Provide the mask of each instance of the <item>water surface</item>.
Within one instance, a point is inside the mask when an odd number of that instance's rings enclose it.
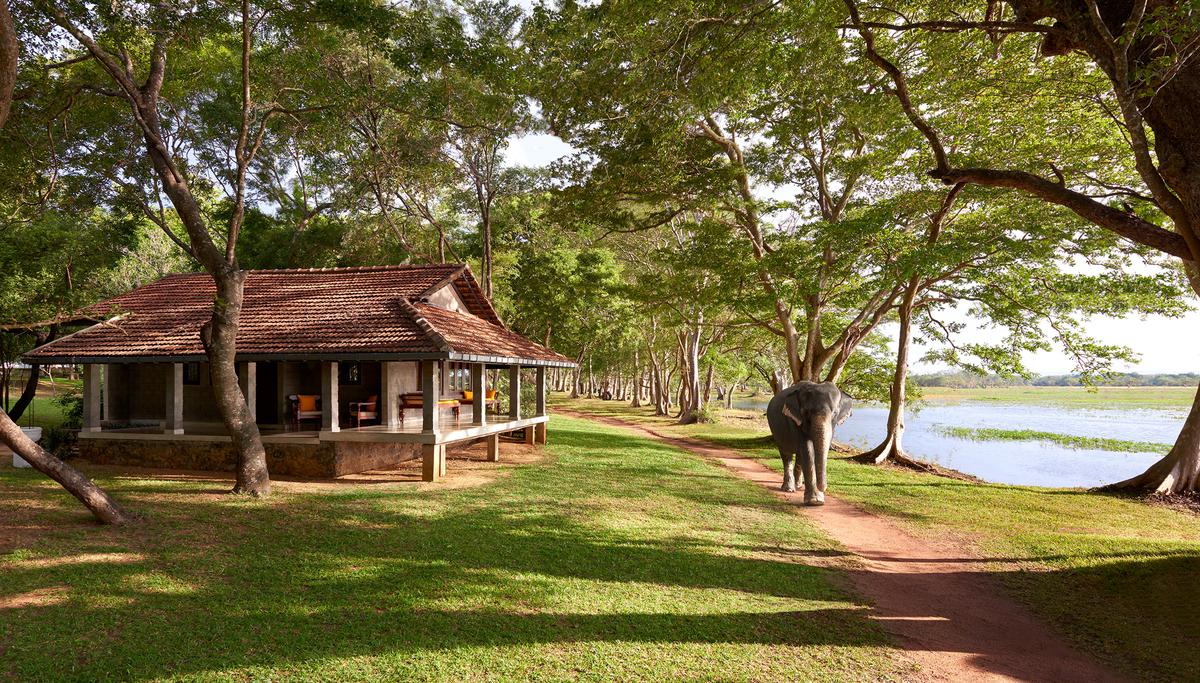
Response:
[[[946,427],[989,428],[1012,430],[1026,429],[1072,435],[1172,444],[1187,413],[1184,409],[1070,408],[1025,404],[964,401],[952,403],[931,402],[917,412],[906,412],[905,450],[916,457],[996,483],[1061,487],[1090,487],[1115,482],[1136,475],[1160,458],[1167,448],[1157,453],[1130,453],[1093,449],[1076,449],[1045,441],[980,441],[949,436],[940,431]],[[886,432],[887,407],[874,406],[856,407],[850,419],[836,430],[835,439],[866,449],[880,442]],[[734,407],[765,411],[767,397],[735,401]]]

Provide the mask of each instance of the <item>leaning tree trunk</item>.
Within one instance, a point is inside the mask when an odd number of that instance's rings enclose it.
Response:
[[[101,523],[119,525],[134,521],[135,517],[122,509],[107,493],[79,471],[46,451],[26,436],[19,426],[11,420],[7,414],[0,410],[0,440],[37,470],[54,480],[86,506]]]
[[[212,387],[224,425],[231,437],[235,451],[238,455],[234,493],[267,496],[271,491],[265,451],[259,428],[243,394],[237,377],[235,344],[244,295],[245,271],[229,270],[216,277],[217,291],[211,320],[204,325],[201,336],[210,364]]]
[[[1109,491],[1134,491],[1167,494],[1192,493],[1200,490],[1200,388],[1198,388],[1193,404],[1174,445],[1165,457],[1137,476],[1099,489]]]

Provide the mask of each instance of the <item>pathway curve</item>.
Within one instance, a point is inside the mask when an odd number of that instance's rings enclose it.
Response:
[[[729,449],[696,439],[669,436],[652,428],[608,417],[563,410],[557,412],[629,429],[708,458],[797,505],[796,509],[857,556],[859,567],[848,572],[855,589],[873,603],[871,617],[895,637],[921,669],[917,681],[1075,681],[1091,683],[1126,680],[1074,648],[1026,608],[1010,597],[987,567],[988,561],[953,539],[933,541],[914,536],[893,520],[867,512],[834,496],[827,496],[825,507],[813,508],[802,506],[802,494],[779,491],[780,475],[760,462]]]

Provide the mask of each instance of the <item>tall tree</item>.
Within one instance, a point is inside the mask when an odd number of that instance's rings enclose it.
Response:
[[[74,66],[62,80],[78,78],[87,93],[125,104],[132,119],[116,133],[105,133],[107,143],[141,148],[138,156],[104,157],[111,164],[101,170],[146,217],[156,223],[213,278],[216,290],[211,318],[200,329],[200,339],[208,356],[216,402],[237,456],[235,492],[259,496],[270,493],[270,481],[260,433],[236,380],[236,343],[246,275],[237,258],[237,248],[253,193],[251,170],[267,141],[288,132],[278,123],[327,110],[332,95],[313,55],[335,49],[339,42],[322,39],[339,29],[334,22],[350,20],[338,7],[279,4],[258,7],[245,0],[235,5],[203,4],[183,8],[165,4],[122,6],[56,3],[32,0],[33,8],[58,28],[45,49],[52,52],[72,44],[69,61]],[[351,20],[388,24],[391,16],[383,9]],[[164,201],[172,207],[185,236],[176,235],[162,208]],[[127,134],[123,143],[114,136]]]
[[[1194,124],[1195,103],[1200,96],[1200,62],[1194,57],[1200,43],[1200,20],[1188,2],[1133,0],[1008,0],[1004,3],[946,2],[911,6],[887,5],[863,17],[855,0],[846,0],[851,24],[862,38],[865,56],[885,73],[911,124],[925,136],[934,158],[930,176],[948,184],[970,184],[1013,189],[1069,209],[1098,227],[1177,259],[1195,291],[1200,294],[1200,136]],[[1021,167],[988,166],[988,156],[970,157],[943,141],[943,135],[914,99],[906,71],[876,40],[879,31],[926,41],[928,63],[936,68],[924,77],[936,75],[948,80],[958,70],[945,62],[963,51],[950,52],[930,32],[970,35],[965,45],[995,55],[1005,50],[1040,51],[1043,56],[1062,60],[1075,77],[1065,84],[1071,88],[1088,82],[1093,73],[1104,79],[1105,89],[1087,93],[1097,101],[1096,115],[1112,117],[1116,134],[1125,142],[1124,159],[1136,169],[1137,185],[1114,183],[1105,179],[1103,170],[1082,159],[1070,159],[1079,174],[1069,179],[1060,165],[1052,163],[1053,179]],[[1177,493],[1200,491],[1200,391],[1171,451],[1147,471],[1111,488]],[[1038,84],[1044,92],[1062,84],[1047,80]],[[1017,74],[1013,61],[1001,61],[1002,66]],[[1053,118],[1047,116],[1040,123],[1053,128]],[[1005,40],[1024,35],[1033,40]],[[1106,200],[1119,197],[1120,206]],[[955,163],[959,154],[967,163]]]

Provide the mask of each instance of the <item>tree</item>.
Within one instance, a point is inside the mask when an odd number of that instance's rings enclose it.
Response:
[[[563,200],[615,233],[660,229],[682,214],[699,211],[725,226],[724,235],[706,234],[726,247],[718,252],[728,297],[740,293],[739,308],[745,318],[777,336],[784,347],[790,380],[838,380],[854,353],[890,313],[902,287],[884,276],[887,256],[862,225],[841,225],[848,211],[869,199],[865,186],[894,172],[906,129],[899,115],[881,115],[884,92],[867,88],[866,70],[850,66],[836,40],[836,15],[827,3],[785,5],[765,2],[696,4],[665,2],[587,6],[565,3],[555,12],[537,10],[524,35],[541,87],[538,97],[550,128],[583,151]],[[801,191],[792,201],[778,196],[796,185]],[[781,67],[796,73],[781,79]]]
[[[1192,121],[1197,94],[1200,90],[1200,63],[1195,59],[1197,18],[1187,2],[1148,3],[1144,0],[1009,0],[1005,3],[940,3],[911,7],[885,7],[864,19],[855,0],[846,0],[851,24],[862,39],[866,57],[886,74],[911,124],[924,135],[935,160],[931,177],[951,185],[968,184],[1013,189],[1068,209],[1097,226],[1145,247],[1176,257],[1195,292],[1200,293],[1200,137]],[[1079,159],[1070,160],[1079,171],[1072,188],[1060,166],[1052,163],[1053,179],[1019,167],[987,166],[988,157],[976,158],[944,143],[940,131],[914,100],[907,73],[879,48],[875,31],[914,35],[934,50],[923,51],[931,62],[941,62],[936,73],[948,81],[946,60],[955,54],[931,42],[930,32],[981,35],[982,39],[965,44],[995,54],[1009,43],[1065,62],[1076,76],[1069,85],[1085,82],[1093,72],[1105,79],[1106,89],[1091,93],[1098,104],[1097,114],[1111,116],[1125,145],[1123,158],[1136,169],[1137,185],[1114,183],[1103,178],[1104,170]],[[1172,451],[1144,473],[1110,488],[1177,493],[1200,491],[1200,390]],[[1049,90],[1059,83],[1048,80],[1038,85]],[[952,163],[958,155],[969,161],[965,166]],[[1005,40],[1017,36],[1034,36],[1033,40]],[[1047,117],[1041,122],[1052,128],[1054,119]],[[1119,198],[1119,207],[1105,200]]]
[[[78,48],[62,81],[81,79],[81,89],[129,107],[132,125],[107,135],[105,142],[117,143],[113,136],[125,134],[124,147],[135,144],[141,148],[140,157],[103,157],[117,166],[101,169],[105,177],[122,189],[123,197],[163,230],[213,278],[216,291],[211,318],[201,328],[200,337],[210,364],[214,395],[237,456],[235,492],[259,496],[269,495],[270,481],[260,433],[236,380],[236,341],[246,275],[237,258],[237,247],[253,191],[251,170],[268,139],[288,133],[279,123],[329,109],[328,81],[313,67],[313,53],[331,49],[323,31],[338,32],[333,20],[346,18],[337,8],[276,5],[257,9],[244,0],[232,12],[222,5],[201,5],[185,10],[167,4],[115,9],[33,0],[33,7],[61,31],[46,49],[54,52],[65,40]],[[162,208],[164,200],[171,205],[185,236],[176,235]],[[381,18],[365,12],[362,21]]]

